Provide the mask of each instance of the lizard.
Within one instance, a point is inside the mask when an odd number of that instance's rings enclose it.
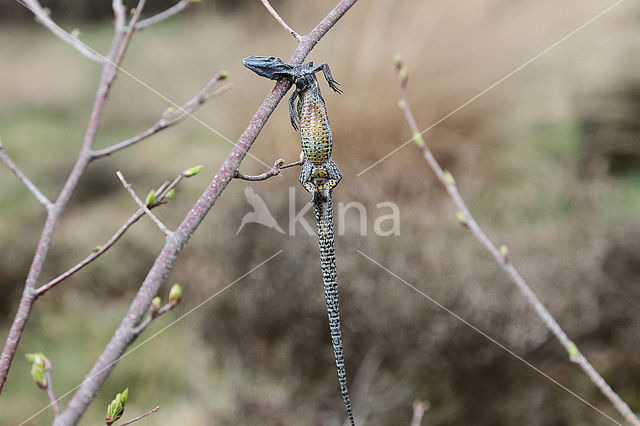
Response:
[[[316,217],[319,248],[325,296],[328,312],[330,332],[337,369],[340,388],[347,414],[351,425],[355,426],[347,383],[341,332],[334,237],[332,191],[342,179],[342,173],[331,157],[333,145],[331,128],[324,100],[315,74],[321,70],[331,89],[338,93],[343,93],[332,76],[328,64],[324,63],[314,66],[313,62],[308,62],[301,65],[291,65],[276,57],[253,56],[243,59],[244,65],[259,75],[273,80],[288,79],[295,85],[295,89],[289,99],[289,112],[291,124],[295,130],[300,130],[302,150],[305,159],[299,179],[304,188],[312,195],[311,203]]]

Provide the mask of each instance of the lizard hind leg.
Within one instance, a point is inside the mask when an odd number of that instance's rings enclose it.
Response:
[[[325,164],[325,168],[327,173],[327,179],[324,190],[327,193],[335,188],[339,183],[342,179],[343,175],[337,165],[333,160],[334,159],[329,158]]]
[[[310,161],[305,161],[303,164],[299,179],[300,182],[307,191],[313,194],[317,193],[317,189],[312,179],[313,167]]]

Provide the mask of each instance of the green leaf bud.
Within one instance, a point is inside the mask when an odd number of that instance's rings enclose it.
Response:
[[[579,358],[579,351],[576,345],[572,342],[569,344],[568,351],[569,357],[572,362],[576,362]]]
[[[186,170],[182,173],[184,177],[191,177],[197,175],[201,170],[203,166],[201,165],[197,165]]]
[[[504,263],[508,263],[509,261],[509,251],[507,246],[503,244],[499,247],[500,256],[501,254]]]
[[[425,147],[425,142],[421,134],[417,132],[416,131],[413,135],[413,139],[416,144],[421,148]]]
[[[447,184],[451,185],[455,184],[455,180],[451,172],[447,170],[444,170],[443,173],[443,178]]]
[[[121,393],[118,393],[116,396],[108,406],[107,411],[107,415],[105,419],[107,426],[109,426],[118,420],[122,416],[128,397],[128,388]]]
[[[150,206],[155,202],[156,196],[155,189],[154,191],[153,189],[149,191],[145,200],[145,205],[149,207]]]
[[[182,295],[182,291],[181,287],[178,283],[174,283],[170,290],[169,296],[169,300],[172,305],[175,305],[180,302]]]
[[[41,353],[29,353],[24,355],[31,364],[31,375],[37,386],[43,389],[47,389],[48,383],[45,372],[48,367],[49,369],[51,365],[49,360]]]
[[[460,211],[459,210],[456,214],[456,217],[460,224],[466,227],[467,225],[468,227],[468,221],[464,213]]]

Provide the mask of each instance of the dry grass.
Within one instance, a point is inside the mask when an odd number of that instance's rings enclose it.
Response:
[[[397,89],[391,58],[401,51],[409,68],[412,105],[424,129],[607,7],[599,1],[537,2],[395,2],[372,0],[359,3],[319,45],[310,59],[327,62],[346,93],[339,96],[324,90],[336,141],[334,158],[346,176],[334,196],[339,201],[363,202],[369,215],[367,236],[358,235],[357,215],[347,215],[346,234],[337,240],[346,354],[356,415],[368,412],[367,425],[408,425],[414,398],[431,401],[424,424],[527,425],[558,424],[602,424],[604,418],[461,324],[357,253],[360,249],[609,413],[611,408],[576,369],[476,242],[456,223],[451,206],[411,144],[361,176],[357,174],[410,137],[397,105]],[[582,174],[584,142],[578,100],[617,89],[633,77],[632,54],[638,50],[638,7],[628,1],[424,135],[444,165],[453,172],[477,217],[496,241],[508,243],[515,262],[563,326],[633,409],[640,409],[637,331],[640,322],[635,253],[640,203],[639,170],[618,178]],[[130,386],[130,417],[161,404],[153,424],[339,425],[342,411],[329,342],[315,239],[298,228],[296,237],[251,224],[235,237],[242,216],[250,210],[243,197],[244,182],[233,182],[189,244],[169,279],[184,284],[184,312],[282,248],[285,252],[122,361],[85,418],[84,425],[100,422],[107,401],[125,386]],[[0,29],[0,85],[0,135],[14,160],[52,195],[59,186],[79,145],[99,70],[36,26]],[[38,303],[0,401],[1,423],[16,424],[47,402],[29,379],[24,352],[44,351],[52,361],[58,393],[78,383],[108,339],[162,242],[150,221],[142,221],[112,252]],[[204,4],[195,13],[138,34],[124,67],[173,101],[185,101],[218,70],[229,69],[233,88],[196,115],[234,141],[271,84],[241,67],[240,60],[250,54],[287,56],[295,44],[262,9],[221,17]],[[188,122],[134,148],[92,166],[58,230],[46,276],[60,272],[110,235],[135,207],[113,174],[119,168],[141,193],[180,170],[197,163],[206,164],[205,172],[181,185],[176,202],[159,213],[168,224],[175,224],[207,183],[231,145],[195,122]],[[7,329],[43,216],[38,207],[5,170],[0,170],[0,314]],[[144,129],[156,119],[167,103],[123,75],[117,81],[97,145],[103,146]],[[300,148],[283,104],[268,123],[252,153],[269,164],[278,157],[296,160]],[[293,172],[254,186],[285,230],[289,215],[288,187],[295,187],[297,211],[308,201]],[[384,212],[375,207],[380,201],[392,201],[401,208],[401,236],[373,236],[373,220]],[[302,8],[291,3],[281,13],[292,27],[303,33],[330,7],[328,3]],[[82,28],[90,44],[105,47],[109,27]],[[160,320],[143,338],[181,314],[179,310]],[[248,158],[242,169],[248,173],[263,171],[258,163]],[[29,424],[47,424],[49,412]]]

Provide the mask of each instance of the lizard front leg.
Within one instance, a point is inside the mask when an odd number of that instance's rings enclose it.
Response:
[[[339,83],[333,79],[330,69],[327,63],[323,63],[315,67],[313,71],[314,73],[320,71],[320,69],[323,73],[331,89],[338,93],[342,93],[343,92],[340,88],[336,87],[340,84]]]
[[[294,130],[298,131],[298,125],[300,121],[300,112],[296,113],[295,101],[300,95],[300,90],[296,87],[292,94],[289,98],[289,110],[290,120]]]

